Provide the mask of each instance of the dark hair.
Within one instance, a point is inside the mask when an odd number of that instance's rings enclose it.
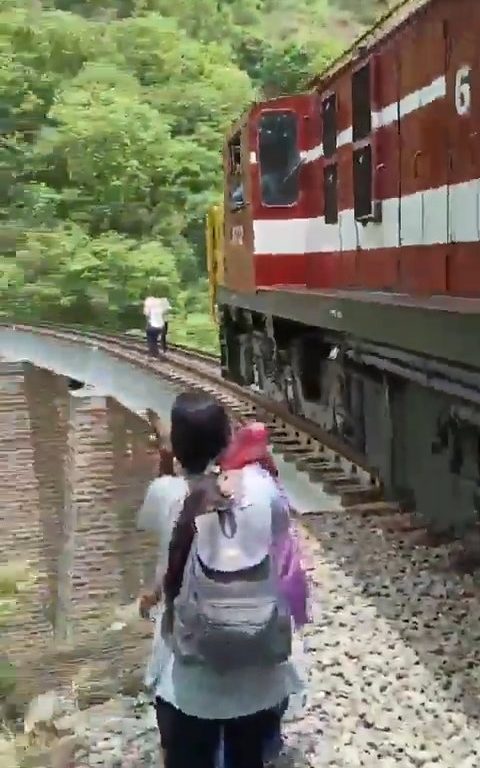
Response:
[[[181,394],[177,397],[173,406],[171,416],[171,443],[174,456],[188,473],[202,473],[211,461],[215,460],[228,444],[230,437],[230,426],[227,414],[222,405],[209,396],[202,393],[190,392]]]

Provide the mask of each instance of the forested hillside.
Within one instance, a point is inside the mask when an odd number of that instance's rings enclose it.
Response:
[[[24,318],[128,327],[139,326],[139,303],[146,290],[169,295],[175,310],[177,339],[193,334],[207,347],[215,337],[207,313],[203,223],[206,207],[218,198],[221,189],[220,156],[224,129],[255,96],[295,90],[344,48],[359,31],[389,5],[378,0],[94,0],[0,0],[0,212],[2,217],[0,259],[0,300],[3,314]]]

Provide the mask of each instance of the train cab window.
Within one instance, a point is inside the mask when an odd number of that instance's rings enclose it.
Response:
[[[325,223],[330,224],[338,223],[338,200],[337,177],[337,163],[333,163],[324,167],[324,176],[323,180],[324,192],[324,209]]]
[[[352,100],[353,122],[353,142],[360,141],[368,137],[371,132],[371,81],[370,62],[354,73],[352,77]]]
[[[372,189],[372,150],[370,144],[353,151],[354,206],[355,218],[360,221],[371,217],[373,212]]]
[[[259,151],[261,198],[264,206],[290,206],[295,204],[299,196],[299,170],[301,163],[298,147],[298,127],[297,116],[292,112],[273,111],[262,113],[259,123]]]
[[[322,101],[323,146],[324,158],[330,158],[335,154],[337,147],[337,105],[336,94],[332,94]]]
[[[242,172],[241,135],[239,131],[230,141],[228,145],[228,167],[229,179],[228,181],[230,210],[234,211],[242,208],[245,204],[245,195]]]

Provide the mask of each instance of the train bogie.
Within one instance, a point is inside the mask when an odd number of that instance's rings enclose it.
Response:
[[[221,313],[222,360],[229,377],[246,386],[253,386],[274,400],[284,402],[292,413],[320,426],[325,433],[340,439],[353,453],[359,463],[368,468],[381,479],[387,496],[399,500],[406,509],[415,509],[433,530],[460,535],[478,522],[480,477],[480,392],[477,373],[436,360],[429,360],[400,350],[386,349],[325,329],[315,328],[296,322],[224,306]]]

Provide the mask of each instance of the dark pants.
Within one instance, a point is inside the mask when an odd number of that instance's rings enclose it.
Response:
[[[148,350],[148,355],[155,357],[159,357],[159,351],[158,342],[161,329],[156,328],[148,326],[146,329],[146,334]]]
[[[265,711],[230,720],[207,720],[186,715],[164,701],[157,699],[156,704],[157,719],[164,756],[164,768],[215,768],[221,731],[223,727],[225,742],[228,747],[231,768],[264,768],[263,751],[265,734],[272,728],[272,722],[278,719],[278,715],[273,711]]]
[[[168,326],[168,322],[165,322],[164,326],[161,332],[161,337],[162,351],[166,353],[167,347],[167,340]]]
[[[148,349],[148,354],[154,357],[159,357],[159,338],[162,347],[162,351],[166,353],[167,346],[166,342],[168,329],[168,323],[165,323],[162,329],[147,326],[146,333]]]
[[[282,743],[281,726],[282,718],[288,708],[289,702],[288,697],[274,710],[271,713],[270,721],[266,724],[263,739],[263,754],[265,762],[271,762],[272,756],[276,758],[282,747]],[[224,751],[223,762],[219,763],[225,768],[231,768],[233,757],[231,751],[231,746],[227,741],[224,745]]]

